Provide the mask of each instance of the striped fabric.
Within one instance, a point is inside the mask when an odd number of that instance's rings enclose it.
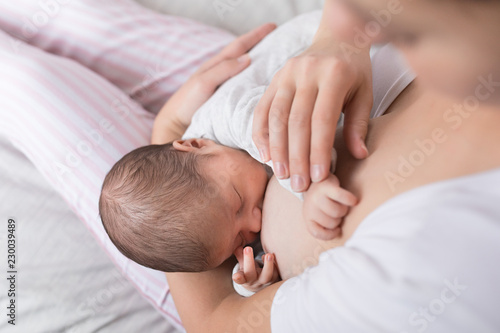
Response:
[[[105,175],[114,163],[126,153],[140,146],[148,144],[155,115],[171,94],[205,61],[235,38],[229,33],[185,19],[157,14],[128,0],[45,0],[2,1],[0,6],[0,135],[5,136],[32,161],[38,170],[62,196],[71,208],[87,226],[115,263],[144,296],[166,317],[179,326],[180,322],[171,298],[164,274],[141,266],[124,257],[113,245],[104,230],[98,214],[98,199],[101,185]]]

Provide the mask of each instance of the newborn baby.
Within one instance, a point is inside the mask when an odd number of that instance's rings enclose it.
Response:
[[[233,280],[254,291],[278,277],[273,254],[263,255],[263,268],[255,262],[252,248],[246,246],[256,240],[261,228],[263,198],[270,172],[267,166],[245,151],[227,146],[248,147],[245,140],[250,140],[249,129],[254,107],[266,86],[260,81],[266,81],[266,73],[272,73],[290,57],[309,44],[320,16],[316,14],[300,19],[301,24],[284,25],[280,33],[274,36],[277,40],[286,36],[286,43],[273,52],[276,46],[273,39],[261,42],[250,52],[255,56],[250,67],[239,75],[235,75],[251,59],[236,61],[230,58],[242,56],[234,50],[241,50],[237,40],[229,45],[217,56],[202,66],[169,100],[155,120],[153,145],[142,147],[130,152],[114,165],[104,180],[99,205],[100,214],[105,229],[113,243],[123,254],[141,265],[166,272],[201,272],[217,267],[234,254],[240,265],[240,270],[234,274]],[[332,173],[329,178],[310,187],[304,196],[304,220],[328,225],[333,229],[356,201],[353,195],[339,187],[338,181]],[[217,95],[232,99],[222,101],[218,98],[208,99],[217,88]],[[237,146],[231,139],[244,139]],[[206,116],[213,116],[213,121],[205,122]],[[259,80],[252,80],[247,76],[259,76]],[[252,35],[238,37],[252,39]],[[225,85],[220,84],[233,76]],[[226,72],[234,66],[233,73]],[[213,61],[222,62],[218,67]],[[211,127],[198,126],[206,123]],[[184,140],[174,140],[186,136]],[[300,34],[291,33],[297,30]]]
[[[217,267],[234,254],[238,258],[240,270],[233,275],[234,281],[251,291],[257,291],[267,283],[276,281],[278,277],[272,253],[262,256],[263,268],[255,262],[252,247],[245,247],[256,240],[261,229],[263,197],[271,172],[269,167],[257,161],[244,151],[220,145],[209,139],[188,139],[161,145],[151,145],[139,148],[129,153],[116,163],[105,178],[99,203],[99,209],[104,227],[113,243],[125,256],[144,266],[167,272],[201,272]],[[316,195],[305,196],[313,198],[321,194],[324,187],[316,186]],[[326,181],[324,186],[332,187]]]
[[[167,272],[198,272],[217,267],[240,248],[255,241],[261,228],[261,212],[265,190],[269,177],[265,166],[243,151],[219,145],[209,139],[189,139],[162,145],[151,145],[139,148],[126,155],[114,165],[104,180],[99,206],[103,224],[112,241],[123,254],[141,265]]]

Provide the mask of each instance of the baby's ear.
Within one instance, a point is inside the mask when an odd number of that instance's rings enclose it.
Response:
[[[191,152],[198,149],[215,144],[216,143],[211,140],[198,138],[191,138],[193,139],[181,140],[177,140],[173,141],[172,145],[175,149],[180,151]]]

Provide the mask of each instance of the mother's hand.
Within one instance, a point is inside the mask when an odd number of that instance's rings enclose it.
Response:
[[[161,144],[169,142],[176,139],[180,139],[189,125],[194,114],[214,93],[219,86],[230,78],[248,67],[251,62],[247,52],[272,31],[276,28],[275,24],[269,23],[261,26],[237,38],[227,46],[218,54],[203,64],[181,87],[168,101],[160,111],[155,120],[152,136],[152,144]]]
[[[253,139],[260,152],[263,162],[272,159],[275,173],[278,178],[291,178],[293,190],[300,193],[308,189],[311,178],[314,182],[324,180],[329,172],[336,125],[342,111],[345,115],[344,132],[345,141],[352,155],[357,158],[365,158],[368,154],[364,141],[366,135],[369,116],[373,101],[371,66],[368,47],[356,53],[346,53],[343,44],[335,42],[332,38],[315,38],[312,45],[303,54],[289,60],[284,67],[276,74],[255,110],[253,128]]]

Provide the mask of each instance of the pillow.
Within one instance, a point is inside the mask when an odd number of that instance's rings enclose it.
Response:
[[[236,34],[240,35],[264,23],[271,22],[281,25],[297,15],[320,9],[323,7],[324,0],[255,0],[251,1],[235,0],[216,0],[212,1],[200,0],[190,0],[188,5],[185,0],[136,0],[144,5],[157,11],[172,15],[187,17],[191,18],[209,25],[219,27]]]
[[[111,242],[104,229],[98,214],[98,200],[104,176],[116,161],[131,150],[149,143],[154,114],[145,110],[146,105],[151,111],[156,111],[161,93],[175,91],[199,65],[217,52],[234,38],[231,34],[190,20],[157,14],[128,0],[117,0],[109,4],[97,0],[77,1],[41,8],[37,1],[22,0],[13,5],[8,2],[0,4],[0,69],[2,76],[0,83],[0,135],[4,136],[18,149],[28,157],[42,175],[86,225],[116,265],[144,297],[164,316],[180,328],[182,324],[177,314],[164,274],[137,264],[123,256]],[[179,66],[165,61],[161,53],[143,52],[162,44],[164,51],[174,50],[177,57],[183,61]],[[282,37],[279,27],[267,43]],[[34,26],[40,17],[50,17],[50,21]],[[177,48],[175,43],[182,43],[183,48]],[[4,31],[8,32],[19,39],[7,35]],[[302,48],[295,48],[295,54]]]
[[[168,98],[201,64],[217,53],[234,38],[233,34],[187,19],[158,14],[129,0],[115,0],[111,2],[96,0],[39,3],[35,0],[20,0],[15,3],[1,2],[0,7],[0,121],[0,135],[4,136],[18,149],[27,156],[37,169],[85,224],[116,265],[144,297],[165,317],[181,328],[181,323],[172,300],[164,273],[141,266],[123,256],[111,242],[104,229],[98,213],[98,199],[104,177],[115,162],[131,150],[149,144],[154,114]]]

